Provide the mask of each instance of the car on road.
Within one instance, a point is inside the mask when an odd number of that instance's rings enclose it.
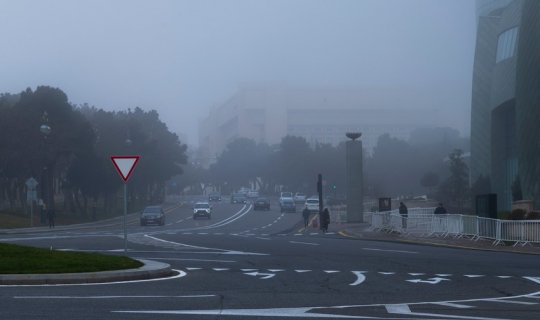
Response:
[[[311,197],[307,199],[306,198],[305,206],[311,214],[312,213],[319,213],[319,199],[315,197]]]
[[[281,213],[288,212],[296,213],[296,205],[293,199],[294,198],[284,198],[280,203],[280,209]]]
[[[200,217],[204,217],[208,219],[211,219],[212,207],[208,202],[198,202],[194,204],[193,209],[194,210],[193,217],[194,220]]]
[[[214,192],[209,194],[208,199],[209,202],[214,201],[220,201],[222,200],[221,195],[221,194],[217,192]]]
[[[270,203],[268,199],[266,198],[261,198],[263,197],[256,199],[254,203],[254,210],[263,210],[267,211],[270,210]]]
[[[281,191],[279,200],[280,204],[281,204],[283,200],[288,199],[294,201],[294,196],[292,192],[282,192]]]
[[[162,207],[160,206],[148,206],[143,209],[143,210],[140,217],[140,224],[141,226],[145,226],[149,224],[154,224],[162,226],[165,224],[165,214]]]
[[[297,203],[303,203],[301,204],[305,203],[307,197],[306,196],[304,193],[297,192],[294,197],[294,201]]]
[[[239,203],[243,204],[247,203],[247,198],[245,194],[241,193],[235,193],[231,195],[231,203],[236,204],[234,203]]]

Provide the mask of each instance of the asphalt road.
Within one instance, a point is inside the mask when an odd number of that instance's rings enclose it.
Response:
[[[253,211],[251,205],[230,204],[225,201],[215,204],[211,220],[193,220],[189,201],[183,205],[167,206],[166,226],[139,226],[137,216],[129,217],[128,256],[169,263],[178,273],[175,277],[159,280],[90,285],[0,286],[0,319],[279,319],[294,318],[423,319],[540,319],[540,256],[458,249],[350,239],[339,234],[340,227],[331,223],[329,234],[322,234],[314,229],[302,230],[301,213],[280,213],[275,200],[270,211]],[[0,234],[0,241],[65,250],[84,250],[123,255],[124,241],[121,226],[113,220],[83,227],[48,230],[37,229],[32,232]]]

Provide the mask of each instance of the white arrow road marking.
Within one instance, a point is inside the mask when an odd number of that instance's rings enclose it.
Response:
[[[523,277],[526,279],[534,282],[540,284],[540,277]]]
[[[406,280],[406,281],[414,283],[422,283],[437,284],[441,282],[442,281],[450,281],[450,279],[435,277],[436,278],[431,278],[427,280],[416,279]]]
[[[300,273],[310,272],[312,270],[294,270],[295,272]]]
[[[357,277],[356,281],[348,285],[353,286],[355,286],[360,284],[364,282],[366,278],[364,274],[363,273],[367,271],[350,271]]]
[[[244,273],[244,274],[257,277],[258,276],[263,276],[259,279],[269,279],[275,276],[275,274],[268,273],[252,272],[250,273]]]
[[[117,313],[149,314],[168,314],[199,315],[230,316],[247,316],[272,317],[317,318],[337,318],[360,319],[379,319],[379,318],[363,316],[353,316],[324,313],[316,313],[308,312],[314,308],[304,307],[306,308],[284,308],[262,309],[230,309],[198,310],[154,310],[132,311],[111,311]]]

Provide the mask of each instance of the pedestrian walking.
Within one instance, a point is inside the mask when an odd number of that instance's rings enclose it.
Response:
[[[304,227],[306,230],[309,224],[310,211],[308,210],[307,206],[303,209],[302,213],[304,220]]]
[[[47,212],[47,215],[49,224],[49,228],[54,228],[55,226],[55,212],[53,208],[49,208]]]
[[[402,226],[405,230],[407,228],[408,210],[407,206],[402,202],[400,202],[399,211],[399,212],[402,217]]]
[[[320,214],[320,228],[325,234],[328,230],[328,226],[330,222],[330,216],[328,208],[325,208]]]
[[[444,207],[442,203],[439,203],[435,210],[434,209],[434,214],[446,214],[447,212],[447,211]]]

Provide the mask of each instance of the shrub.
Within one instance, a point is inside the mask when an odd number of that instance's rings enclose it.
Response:
[[[508,217],[508,220],[524,220],[526,215],[527,214],[525,210],[521,209],[514,209],[510,214]]]

